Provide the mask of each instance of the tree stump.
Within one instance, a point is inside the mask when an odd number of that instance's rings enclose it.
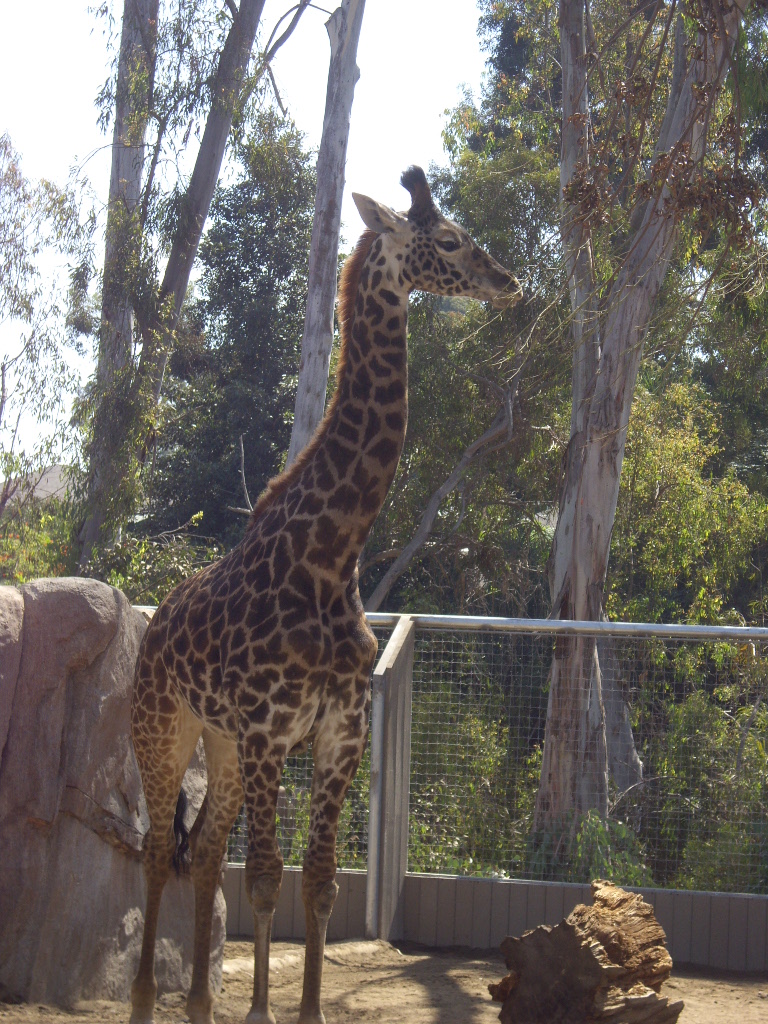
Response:
[[[671,973],[672,960],[665,946],[665,935],[651,908],[640,896],[603,881],[592,882],[593,906],[580,905],[558,926],[541,926],[517,938],[507,937],[500,946],[510,973],[499,983],[488,987],[493,999],[504,1004],[498,1019],[507,1024],[674,1024],[683,1009],[683,1001],[672,1003],[658,992]]]

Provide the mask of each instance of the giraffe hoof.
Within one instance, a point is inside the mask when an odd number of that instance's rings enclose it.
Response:
[[[245,1024],[276,1024],[276,1020],[274,1015],[271,1010],[263,1011],[251,1010],[248,1014],[245,1020]]]
[[[198,1001],[188,999],[186,1005],[186,1011],[190,1024],[215,1024],[213,1009],[213,1001],[211,996],[202,998]]]
[[[194,1011],[187,1009],[187,1018],[191,1024],[215,1024],[214,1016],[212,1011]]]
[[[129,1024],[154,1024],[154,999],[151,1006],[138,1007],[134,1006],[131,1013]]]

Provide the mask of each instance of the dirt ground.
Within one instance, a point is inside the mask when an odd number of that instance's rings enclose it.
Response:
[[[399,949],[383,942],[347,942],[328,944],[324,974],[324,1010],[329,1024],[493,1024],[501,1007],[491,1002],[487,989],[488,983],[498,981],[506,971],[500,955],[466,951],[430,950],[406,944]],[[686,1002],[680,1024],[765,1024],[768,1019],[768,978],[678,970],[662,991],[672,999]],[[0,1021],[9,1024],[94,1024],[129,1021],[128,1004],[99,1001],[80,1004],[70,1012],[41,1006],[0,1004]],[[242,1024],[249,1008],[252,979],[252,946],[247,942],[227,942],[223,990],[216,1003],[216,1024]],[[303,963],[303,946],[293,943],[277,943],[272,946],[271,975],[272,1006],[279,1024],[290,1024],[297,1019]],[[177,1024],[185,1020],[183,995],[162,996],[156,1012],[156,1024]]]

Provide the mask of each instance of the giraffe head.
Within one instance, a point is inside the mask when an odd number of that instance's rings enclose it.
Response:
[[[383,256],[390,256],[390,273],[396,270],[398,282],[409,291],[417,289],[442,295],[474,297],[482,301],[491,301],[496,308],[507,308],[521,299],[522,289],[518,279],[481,249],[459,225],[443,216],[435,206],[423,169],[411,166],[401,177],[401,183],[411,194],[411,206],[407,213],[400,213],[363,195],[353,193],[353,199],[366,226],[383,237]]]

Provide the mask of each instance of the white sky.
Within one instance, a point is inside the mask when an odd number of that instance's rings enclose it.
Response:
[[[445,110],[458,102],[464,84],[477,91],[484,65],[476,34],[478,14],[474,0],[367,0],[358,52],[360,75],[353,107],[347,170],[347,186],[398,206],[407,198],[398,184],[399,173],[409,164],[443,160],[441,137]],[[101,196],[108,185],[108,151],[96,125],[95,95],[109,73],[101,22],[88,13],[88,0],[36,0],[31,10],[26,4],[3,3],[0,39],[0,131],[8,131],[28,177],[45,176],[62,183],[71,165],[83,166]],[[311,8],[277,57],[274,69],[283,100],[312,145],[320,144],[329,51],[324,14]],[[261,26],[270,30],[292,0],[267,0]],[[337,0],[319,0],[319,4],[332,10]],[[116,16],[120,16],[122,2],[115,0]],[[348,226],[356,231],[359,221]]]
[[[367,0],[357,58],[361,74],[356,88],[349,143],[342,231],[350,244],[363,228],[348,194],[354,189],[400,209],[407,205],[407,196],[398,183],[400,174],[408,165],[444,161],[441,134],[445,121],[444,112],[460,99],[464,85],[478,92],[484,64],[476,33],[478,14],[474,0]],[[72,165],[84,169],[97,196],[106,198],[109,174],[109,151],[96,123],[95,96],[109,73],[102,23],[88,13],[89,0],[37,0],[31,5],[4,0],[0,24],[0,133],[8,132],[28,178],[47,177],[62,185]],[[275,60],[274,71],[282,99],[312,147],[320,144],[330,46],[324,25],[327,15],[310,8]],[[267,0],[261,22],[264,41],[281,14],[291,6],[292,0]],[[318,0],[319,5],[332,10],[339,0]],[[123,0],[113,0],[115,15],[119,21]]]

